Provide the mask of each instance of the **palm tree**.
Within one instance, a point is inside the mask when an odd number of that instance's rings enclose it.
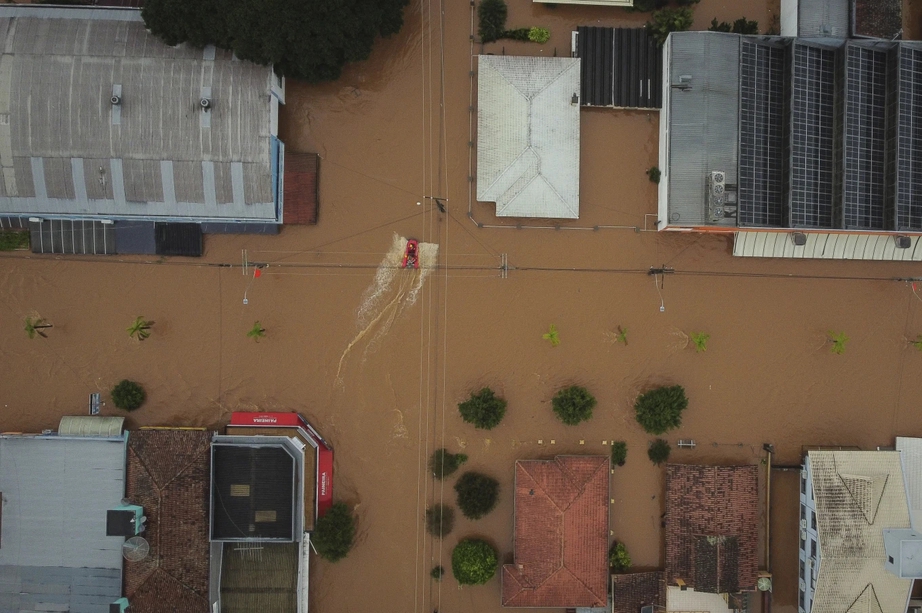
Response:
[[[247,337],[253,338],[257,343],[260,338],[265,336],[266,331],[261,325],[259,321],[256,321],[252,329],[247,332]]]
[[[138,316],[134,322],[126,329],[129,334],[129,337],[136,337],[141,341],[147,339],[151,334],[149,330],[155,322],[145,320],[142,316]]]
[[[36,334],[44,338],[48,337],[43,331],[43,329],[52,328],[53,324],[47,322],[44,318],[38,317],[34,318],[30,317],[25,317],[25,330],[30,339],[35,339]]]

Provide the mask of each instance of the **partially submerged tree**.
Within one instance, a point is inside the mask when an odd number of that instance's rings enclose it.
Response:
[[[543,334],[542,337],[545,340],[549,341],[552,347],[557,347],[560,343],[559,333],[555,324],[550,324],[548,332]]]
[[[436,504],[426,510],[426,527],[429,534],[441,538],[451,533],[453,529],[455,518],[454,508],[441,504]]]
[[[484,387],[477,393],[472,392],[469,399],[458,405],[461,416],[464,421],[472,424],[481,429],[490,430],[500,423],[506,411],[507,403],[504,399],[497,397],[490,388]]]
[[[498,562],[498,557],[494,548],[488,542],[478,539],[469,538],[458,542],[452,553],[452,569],[454,577],[462,585],[474,585],[483,584],[490,580],[495,574]]]
[[[142,316],[138,316],[136,319],[127,329],[129,337],[137,337],[141,342],[150,336],[150,329],[155,322],[146,320]]]
[[[317,520],[315,529],[311,536],[311,542],[320,556],[329,561],[334,562],[346,557],[353,544],[355,535],[355,519],[347,505],[342,502],[336,502],[331,507],[322,517]]]
[[[264,65],[274,65],[282,75],[314,82],[338,79],[345,64],[369,58],[375,39],[396,34],[403,25],[403,10],[409,0],[345,0],[337,2],[305,2],[301,0],[269,0],[257,2],[246,0],[146,0],[141,14],[148,29],[169,46],[187,42],[196,47],[212,44],[218,47],[232,50],[238,58]]]
[[[616,573],[624,573],[631,567],[631,559],[625,545],[619,542],[613,542],[610,548],[609,555],[609,560],[611,572]]]
[[[844,354],[846,348],[846,344],[849,339],[844,332],[840,332],[828,331],[827,336],[828,340],[831,344],[830,352],[839,355]]]
[[[499,484],[496,479],[477,472],[467,472],[459,478],[454,487],[457,494],[457,503],[463,515],[468,518],[476,520],[481,518],[493,510],[498,500]]]
[[[590,418],[597,401],[588,390],[579,386],[570,386],[559,390],[552,400],[553,411],[564,424],[575,425]]]
[[[266,330],[262,327],[260,322],[256,321],[251,329],[247,333],[247,337],[253,338],[255,342],[259,342],[259,339],[265,336]]]
[[[689,404],[683,388],[679,385],[656,388],[640,395],[635,402],[635,416],[637,421],[647,433],[657,435],[662,434],[681,425],[682,414]]]
[[[128,411],[134,410],[140,407],[146,399],[146,393],[142,386],[136,382],[126,379],[119,382],[111,391],[111,395],[113,403],[117,408]]]
[[[49,329],[53,327],[53,325],[43,318],[39,317],[26,317],[24,329],[30,339],[34,339],[36,335],[47,339],[47,335],[44,331],[45,329]]]
[[[671,447],[668,442],[663,439],[657,439],[652,441],[648,449],[648,457],[655,465],[659,465],[667,461],[671,453]]]
[[[451,475],[457,471],[460,466],[466,462],[468,458],[466,454],[461,453],[457,454],[452,454],[443,448],[434,451],[429,460],[429,468],[433,476],[440,480]]]
[[[493,42],[502,37],[506,29],[506,22],[508,11],[505,0],[481,0],[477,10],[479,26],[478,29],[478,35],[483,43]]]
[[[611,461],[613,465],[622,466],[625,464],[627,455],[627,445],[625,441],[612,441],[611,454]]]
[[[706,352],[707,348],[707,343],[711,335],[703,332],[694,332],[689,336],[694,344],[697,353]]]

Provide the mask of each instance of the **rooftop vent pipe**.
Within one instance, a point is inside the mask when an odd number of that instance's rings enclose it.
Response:
[[[212,102],[210,98],[208,98],[204,97],[200,99],[200,103],[199,103],[202,109],[206,111],[210,109],[212,106]]]
[[[122,101],[121,96],[117,95],[112,95],[110,99],[111,104],[116,106],[120,105]]]

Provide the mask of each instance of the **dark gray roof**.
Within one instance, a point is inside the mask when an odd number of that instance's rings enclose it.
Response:
[[[277,220],[270,152],[273,128],[273,69],[235,60],[228,51],[186,46],[169,47],[147,32],[137,10],[0,7],[0,212],[40,215],[82,215],[120,218]],[[200,109],[200,99],[209,97],[214,105],[207,113]],[[120,95],[122,103],[115,105],[109,99]]]
[[[45,605],[68,605],[70,613],[105,613],[109,604],[121,595],[122,546],[124,537],[106,537],[106,511],[119,505],[125,491],[125,443],[123,439],[3,436],[0,440],[0,490],[3,496],[3,515],[0,554],[0,613],[16,613],[33,610],[56,610]]]

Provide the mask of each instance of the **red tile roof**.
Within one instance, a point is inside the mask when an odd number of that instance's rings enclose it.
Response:
[[[613,604],[612,613],[638,613],[642,606],[652,605],[656,607],[666,607],[664,572],[660,571],[638,573],[612,575],[613,589]]]
[[[756,466],[706,466],[669,464],[666,471],[666,566],[665,573],[667,584],[674,585],[678,577],[698,591],[725,593],[755,589],[758,569],[758,475]]]
[[[209,613],[208,589],[209,569],[208,506],[211,432],[183,430],[141,430],[131,432],[128,441],[127,496],[133,503],[141,505],[147,518],[145,537],[150,544],[150,555],[140,562],[125,562],[123,576],[125,593],[135,613]]]
[[[286,151],[284,161],[283,194],[283,220],[286,225],[290,224],[303,225],[317,223],[319,193],[318,189],[319,173],[319,155],[311,153],[295,153]]]
[[[504,565],[502,573],[502,605],[512,607],[583,607],[602,606],[607,603],[609,572],[607,551],[609,531],[609,458],[605,456],[559,456],[553,460],[537,460],[517,461],[515,468],[515,563]]]

